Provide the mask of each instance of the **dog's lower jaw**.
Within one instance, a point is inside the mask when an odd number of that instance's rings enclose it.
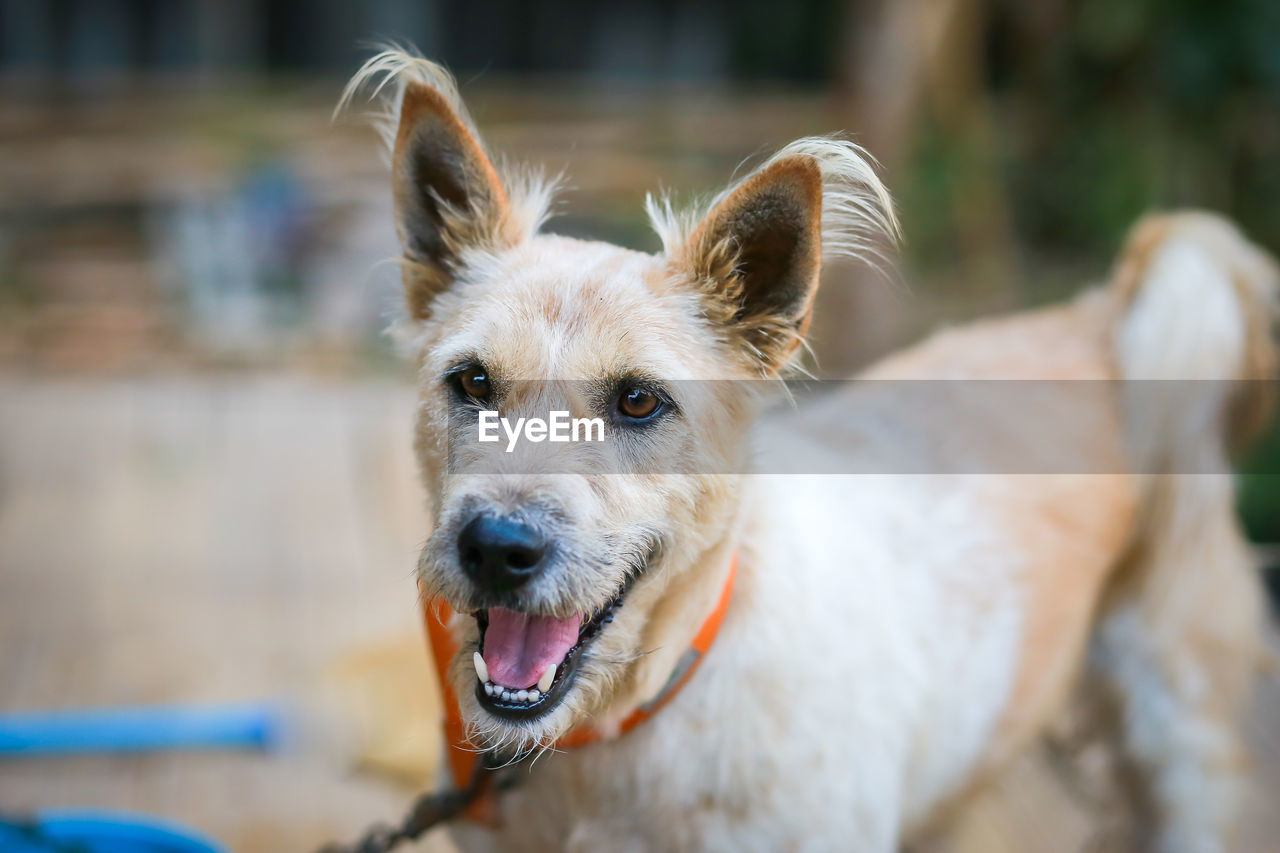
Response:
[[[462,716],[465,723],[467,741],[472,749],[493,755],[502,762],[513,762],[528,754],[551,747],[571,729],[579,715],[579,703],[574,686],[557,706],[538,718],[526,721],[518,721],[496,715],[481,705],[474,692],[475,679],[473,674],[458,695]]]
[[[620,619],[608,627],[612,636],[600,638],[599,647],[585,650],[560,702],[545,713],[529,719],[520,719],[496,714],[481,703],[476,675],[470,664],[456,666],[458,677],[455,683],[469,742],[473,748],[498,754],[503,760],[513,760],[525,754],[553,746],[567,735],[587,730],[606,739],[619,734],[621,722],[641,703],[626,700],[638,660],[627,664],[610,663],[626,656],[618,647],[630,647],[628,640],[639,633]],[[469,659],[472,652],[466,651],[464,655]]]
[[[610,658],[618,635],[628,634],[623,618],[607,626],[609,631],[583,651],[572,672],[565,675],[564,692],[558,703],[542,714],[523,719],[516,716],[497,713],[483,704],[479,694],[483,691],[472,662],[472,654],[478,650],[478,637],[464,646],[453,668],[454,683],[470,746],[481,751],[494,753],[504,760],[514,760],[528,753],[550,747],[579,727],[604,719],[618,678],[614,667],[601,662],[600,657]]]

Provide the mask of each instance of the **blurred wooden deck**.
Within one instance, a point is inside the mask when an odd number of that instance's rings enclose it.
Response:
[[[384,381],[340,383],[273,375],[230,374],[123,380],[0,380],[0,710],[171,702],[215,702],[278,698],[292,703],[303,723],[292,746],[277,754],[175,753],[150,756],[0,760],[0,810],[92,806],[138,810],[187,822],[246,853],[305,851],[326,840],[351,837],[369,821],[396,818],[410,801],[408,790],[350,768],[349,718],[331,713],[343,684],[334,667],[403,672],[404,696],[374,714],[388,732],[431,731],[413,723],[434,713],[419,646],[411,573],[424,524],[409,443],[412,389]],[[1080,851],[1093,830],[1090,817],[1034,759],[1018,766],[967,823],[965,851]],[[1253,814],[1242,851],[1275,851],[1280,824],[1274,805],[1280,786],[1280,690],[1274,681],[1265,686],[1255,734],[1261,765],[1251,798]],[[370,746],[383,767],[404,769],[397,742]],[[427,758],[407,771],[429,773],[432,746],[416,742],[405,751]]]
[[[356,648],[418,634],[412,571],[424,525],[409,445],[410,389],[374,382],[357,385],[239,376],[110,382],[0,383],[0,710],[276,699],[291,703],[302,725],[280,754],[174,753],[151,756],[0,760],[0,810],[93,806],[145,811],[188,822],[241,851],[301,851],[402,813],[409,795],[380,780],[353,775],[343,760],[350,747],[329,725],[334,664]]]

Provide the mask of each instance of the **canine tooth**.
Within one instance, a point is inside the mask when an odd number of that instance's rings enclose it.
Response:
[[[512,695],[508,690],[503,690],[501,694],[501,698],[505,701],[512,701]]]
[[[552,664],[542,675],[537,684],[537,688],[542,692],[548,691],[555,677],[557,666]]]
[[[517,699],[522,702],[527,702],[529,698],[529,691],[521,689],[516,695]]]
[[[478,650],[473,653],[473,663],[478,677],[481,682],[489,682],[489,677],[487,667],[483,658]]]

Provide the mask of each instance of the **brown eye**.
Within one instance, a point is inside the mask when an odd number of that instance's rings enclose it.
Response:
[[[639,420],[647,419],[655,414],[661,406],[661,400],[657,395],[643,388],[634,387],[625,389],[619,398],[617,406],[620,413],[629,418]]]
[[[491,388],[489,378],[484,368],[478,365],[473,365],[466,368],[457,374],[458,385],[466,395],[478,401],[483,401],[491,394]]]

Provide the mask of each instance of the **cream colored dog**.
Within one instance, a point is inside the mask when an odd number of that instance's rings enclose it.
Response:
[[[929,406],[882,410],[884,383],[854,383],[808,410],[757,415],[802,345],[824,256],[862,256],[897,229],[888,195],[854,144],[825,137],[794,142],[694,214],[649,204],[664,250],[656,256],[539,232],[553,192],[550,183],[490,161],[448,75],[430,62],[391,50],[370,61],[347,94],[373,82],[385,100],[405,292],[420,389],[416,443],[434,526],[418,567],[425,590],[451,604],[459,651],[449,676],[474,748],[518,763],[496,798],[497,826],[458,820],[453,835],[465,850],[898,850],[1039,735],[1086,670],[1108,690],[1148,844],[1165,852],[1226,850],[1241,756],[1236,720],[1258,661],[1262,598],[1234,513],[1225,453],[1259,423],[1266,383],[1211,383],[1137,404],[1126,380],[1231,380],[1272,378],[1276,268],[1225,221],[1201,213],[1151,217],[1136,228],[1109,284],[1063,306],[945,332],[870,369],[864,380],[1083,380],[1084,395],[1034,394],[977,427]],[[531,417],[556,407],[607,424],[604,445],[480,445],[472,439],[480,411]],[[673,696],[667,689],[737,563],[726,617],[701,665]],[[999,454],[1050,449],[1071,439],[1071,464],[1022,468]],[[630,732],[623,723],[659,696],[671,701]],[[547,752],[573,731],[593,744]],[[921,460],[919,468],[901,473],[879,460]]]

